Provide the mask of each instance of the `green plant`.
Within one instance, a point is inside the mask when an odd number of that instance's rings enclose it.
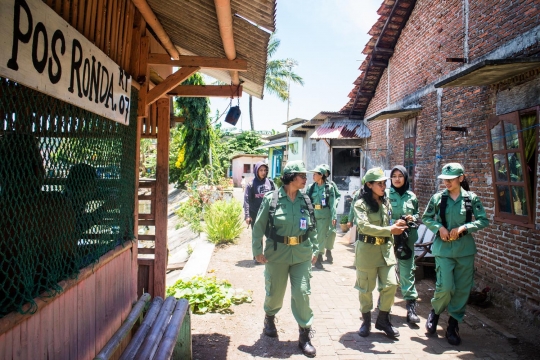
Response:
[[[188,300],[193,313],[204,314],[208,312],[232,312],[230,308],[233,304],[236,305],[246,302],[250,303],[252,300],[250,292],[239,289],[233,289],[231,284],[225,280],[218,280],[214,277],[209,277],[197,276],[188,281],[180,280],[167,289],[167,296],[173,296],[178,299],[183,298]]]
[[[175,213],[180,219],[184,221],[184,225],[187,224],[193,233],[199,233],[203,231],[201,221],[203,209],[203,204],[200,198],[191,196],[187,200],[183,202]]]
[[[234,199],[230,200],[219,200],[210,205],[206,210],[204,214],[205,226],[205,231],[207,234],[210,241],[217,244],[234,242],[234,241],[241,233],[243,228],[241,218],[242,210],[242,206],[240,202]]]
[[[342,215],[340,219],[340,224],[347,224],[349,220],[348,217],[348,215]]]
[[[282,185],[281,177],[278,176],[273,179],[273,180],[277,188],[281,187]]]
[[[188,244],[187,248],[187,252],[188,256],[191,256],[194,250],[192,246],[190,245],[192,244]]]

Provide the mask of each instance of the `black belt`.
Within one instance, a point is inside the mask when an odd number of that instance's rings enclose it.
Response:
[[[386,243],[390,240],[389,239],[388,237],[379,237],[371,236],[363,234],[357,234],[357,240],[375,245],[381,245]]]
[[[291,236],[282,236],[276,235],[271,239],[273,240],[280,243],[284,243],[286,245],[294,246],[299,244],[303,242],[305,240],[302,235],[293,237]]]

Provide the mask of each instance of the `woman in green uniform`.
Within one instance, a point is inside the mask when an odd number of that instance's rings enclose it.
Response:
[[[392,207],[392,220],[397,221],[401,216],[405,216],[407,222],[415,222],[419,220],[418,201],[415,194],[409,190],[409,186],[408,173],[404,166],[398,165],[391,170],[391,188],[386,191]],[[419,323],[420,320],[416,312],[416,302],[418,295],[415,286],[414,244],[418,239],[417,228],[409,228],[407,242],[403,245],[407,247],[407,252],[402,252],[396,255],[398,259],[400,282],[401,292],[404,300],[406,300],[407,318],[407,322],[412,323]]]
[[[381,168],[374,168],[367,171],[363,179],[364,186],[358,199],[354,205],[355,216],[354,220],[357,227],[357,239],[355,251],[356,281],[355,288],[359,290],[360,309],[362,314],[363,321],[359,331],[359,336],[366,337],[370,334],[371,326],[371,311],[373,307],[373,298],[372,293],[378,280],[380,292],[379,314],[375,325],[376,329],[384,331],[387,336],[398,337],[400,332],[391,324],[389,314],[394,301],[397,284],[396,272],[395,268],[396,260],[393,249],[393,239],[391,235],[400,235],[407,227],[404,220],[399,220],[391,224],[392,213],[390,205],[385,196],[386,178]]]
[[[322,264],[324,251],[326,247],[326,241],[329,235],[331,226],[335,226],[336,222],[336,211],[335,204],[336,196],[334,188],[327,180],[326,171],[323,165],[318,165],[309,172],[313,172],[313,177],[314,183],[307,186],[306,193],[310,198],[315,210],[315,216],[317,223],[317,237],[319,252],[315,266],[316,268],[320,269],[324,268]]]
[[[335,243],[336,233],[336,222],[330,225],[329,232],[325,244],[326,252],[325,250],[326,260],[329,264],[333,264],[333,257],[331,252],[333,249]],[[323,164],[324,169],[326,170],[326,174],[327,180],[333,189],[336,196],[334,202],[334,209],[337,215],[337,208],[341,197],[341,193],[340,193],[336,183],[329,179],[331,173],[330,170],[330,166],[326,164]],[[323,251],[323,249],[320,250]]]
[[[252,248],[254,257],[261,263],[265,264],[265,286],[266,294],[264,304],[265,317],[264,324],[264,334],[271,337],[277,337],[277,330],[275,324],[275,316],[282,306],[289,277],[291,284],[291,306],[293,314],[299,326],[299,346],[307,357],[312,357],[317,354],[309,339],[313,334],[311,327],[313,320],[313,312],[309,305],[311,265],[317,260],[318,249],[316,239],[317,235],[312,207],[308,197],[303,194],[300,190],[304,188],[307,180],[306,171],[303,161],[291,161],[284,167],[281,179],[284,185],[277,190],[266,193],[264,197],[252,230]],[[262,242],[264,234],[267,239],[263,253]]]
[[[435,258],[437,279],[434,296],[431,302],[433,308],[428,317],[426,328],[428,333],[435,334],[440,314],[447,308],[450,315],[446,335],[448,342],[453,345],[458,345],[462,342],[459,333],[458,323],[462,322],[469,295],[473,285],[474,269],[474,260],[477,249],[471,233],[485,228],[489,223],[483,206],[477,195],[469,191],[469,186],[464,174],[464,169],[460,163],[450,163],[443,166],[442,173],[437,177],[443,179],[446,189],[432,196],[422,218],[423,223],[436,234],[432,247],[432,252]],[[471,220],[474,213],[475,221]]]

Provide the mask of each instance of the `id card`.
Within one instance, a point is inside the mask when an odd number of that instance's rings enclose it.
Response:
[[[307,230],[307,220],[305,218],[301,218],[300,221],[300,229],[303,230]]]
[[[326,206],[326,199],[323,197],[321,200],[321,204],[323,207]]]

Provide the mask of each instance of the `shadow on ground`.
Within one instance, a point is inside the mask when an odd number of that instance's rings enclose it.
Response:
[[[375,345],[372,343],[383,344],[392,344],[397,343],[400,341],[397,339],[390,338],[381,332],[372,332],[368,337],[364,338],[359,336],[358,332],[349,332],[344,334],[340,337],[339,342],[347,348],[354,350],[358,350],[360,353],[380,355],[387,354],[393,354],[391,350],[385,351],[374,350]]]
[[[227,360],[227,353],[230,341],[230,337],[222,334],[215,333],[211,334],[196,334],[192,336],[192,343],[193,359],[206,359]]]
[[[244,345],[239,345],[238,350],[254,356],[269,358],[287,359],[294,355],[302,354],[302,352],[298,345],[298,341],[280,341],[279,338],[271,338],[261,334],[258,340],[252,346]]]

